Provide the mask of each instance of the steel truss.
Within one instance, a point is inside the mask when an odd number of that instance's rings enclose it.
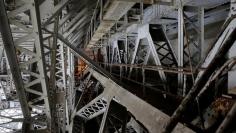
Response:
[[[78,117],[83,119],[82,123],[79,127],[83,133],[84,122],[97,118],[102,114],[101,124],[99,129],[99,133],[105,132],[108,121],[111,123],[109,117],[113,101],[125,107],[127,112],[132,113],[132,118],[128,121],[124,120],[122,127],[116,130],[116,132],[143,132],[147,131],[152,133],[163,132],[194,132],[193,130],[180,123],[179,119],[183,114],[186,109],[188,104],[195,98],[212,74],[216,67],[211,64],[217,64],[217,60],[223,56],[230,47],[233,41],[236,21],[233,15],[226,24],[224,31],[218,39],[201,66],[193,87],[187,95],[186,87],[186,75],[192,75],[196,63],[192,60],[196,53],[198,62],[204,55],[201,48],[204,43],[204,8],[197,9],[198,26],[184,13],[182,4],[178,3],[173,6],[178,9],[178,57],[176,57],[173,46],[170,41],[167,32],[168,25],[155,25],[154,29],[161,32],[164,36],[164,40],[158,40],[151,31],[151,25],[147,24],[146,17],[150,8],[144,9],[144,4],[151,4],[158,3],[158,1],[146,1],[132,0],[128,1],[120,0],[107,1],[103,0],[98,0],[97,3],[81,0],[81,4],[78,4],[74,1],[64,0],[58,1],[46,0],[41,3],[36,0],[27,0],[17,1],[15,5],[6,13],[5,3],[1,0],[1,22],[2,36],[6,57],[2,56],[4,52],[0,47],[0,57],[1,73],[6,71],[1,78],[0,86],[6,95],[16,90],[22,112],[17,115],[25,116],[22,118],[14,118],[14,115],[7,116],[0,113],[0,118],[10,119],[10,122],[19,122],[23,123],[21,131],[26,132],[30,132],[34,130],[38,132],[73,132],[74,127],[79,125],[74,125],[74,120]],[[176,67],[176,80],[178,80],[178,92],[180,96],[186,96],[175,112],[171,117],[161,111],[125,89],[120,81],[124,80],[123,77],[127,77],[131,80],[136,74],[136,65],[140,65],[147,66],[150,62],[159,67],[157,70],[160,79],[164,85],[162,92],[171,92],[168,84],[169,74],[164,69],[164,67]],[[83,72],[80,78],[80,82],[77,82],[74,74],[76,70],[75,63],[78,59],[83,61],[88,65]],[[85,47],[93,52],[93,56],[101,53],[103,60],[100,65],[90,58],[86,54],[82,49]],[[110,75],[115,75],[113,65],[115,64],[119,67],[119,76],[119,80]],[[142,78],[141,84],[145,86],[146,81],[145,68],[141,68]],[[0,128],[9,129],[16,128],[16,125],[7,125],[5,121]],[[158,4],[174,5],[173,1],[163,0]],[[151,18],[161,18],[163,14],[152,14]],[[188,33],[192,29],[197,33],[196,38]],[[191,70],[188,74],[185,73],[185,67],[189,65]],[[191,51],[189,49],[190,45],[198,49]],[[19,31],[23,34],[14,34],[15,30]],[[9,98],[17,99],[11,93]],[[101,94],[97,94],[100,89],[104,89]],[[93,13],[89,9],[94,8]],[[223,125],[228,122],[227,118]],[[184,42],[185,37],[188,43]],[[136,8],[138,4],[141,8]],[[132,16],[129,12],[133,12]],[[196,28],[200,26],[200,30]]]
[[[114,98],[121,104],[127,108],[135,117],[138,120],[145,125],[146,129],[147,127],[150,132],[158,132],[159,128],[152,128],[151,123],[154,123],[158,125],[155,126],[160,126],[160,122],[159,125],[157,121],[168,120],[168,116],[161,112],[157,109],[151,106],[142,100],[132,94],[124,89],[113,81],[115,79],[110,79],[97,72],[98,71],[108,75],[104,70],[94,63],[82,51],[78,50],[71,44],[65,39],[61,36],[59,36],[59,40],[60,39],[69,47],[74,50],[73,52],[87,63],[91,68],[95,68],[90,71],[95,78],[103,85],[104,89],[103,93],[97,97],[88,104],[78,111],[77,115],[79,115],[85,118],[93,118],[95,114],[98,115],[104,112],[105,111],[102,122],[100,130],[101,133],[103,130],[106,119],[106,112],[107,108],[105,110],[104,107],[106,103],[108,103],[107,107],[110,107],[109,106],[110,101]],[[143,110],[141,109],[150,109],[151,112],[157,112],[153,114],[144,114],[146,115],[153,115],[153,116],[147,117],[143,117],[144,113],[141,115],[139,111]],[[183,127],[180,123],[176,128],[175,132],[182,132],[181,130],[192,132],[192,131],[187,128]],[[148,119],[148,120],[145,118],[153,118],[155,119]],[[156,120],[155,117],[154,116],[159,117]],[[139,104],[135,106],[132,105],[135,104]],[[141,104],[142,102],[142,106],[138,106]],[[130,105],[129,102],[126,101],[130,101]]]
[[[222,33],[218,38],[211,50],[204,61],[202,65],[202,67],[206,67],[208,69],[198,73],[197,80],[196,78],[195,84],[191,89],[187,96],[184,99],[181,104],[175,112],[171,117],[171,119],[169,120],[165,129],[164,132],[171,132],[177,123],[176,123],[181,115],[183,115],[184,110],[186,110],[186,109],[189,104],[198,94],[204,85],[206,84],[207,80],[205,80],[205,79],[210,77],[216,68],[217,66],[218,61],[222,59],[229,50],[234,43],[235,41],[235,20],[236,20],[234,16],[233,16],[227,20],[225,24],[223,29],[224,29]]]

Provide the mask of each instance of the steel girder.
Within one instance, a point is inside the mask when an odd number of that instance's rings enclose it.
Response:
[[[0,46],[0,64],[2,62],[2,58],[4,53],[4,47],[2,46]]]
[[[49,52],[49,58],[50,60],[48,66],[50,70],[50,79],[49,77],[50,84],[49,82],[51,93],[52,98],[53,96],[54,101],[51,108],[52,108],[53,116],[52,123],[56,123],[54,129],[57,132],[65,132],[66,128],[65,129],[66,123],[66,104],[65,106],[66,100],[66,79],[65,60],[65,49],[61,42],[57,38],[58,31],[59,27],[59,16],[55,16],[57,17],[54,20],[54,25],[53,31],[54,29],[54,33],[51,37],[47,38],[49,39],[49,47],[50,47]],[[51,40],[52,42],[52,46],[50,46],[50,45]]]
[[[136,120],[141,122],[148,130],[150,132],[158,132],[162,130],[162,122],[166,120],[167,121],[168,120],[168,116],[151,106],[132,94],[127,91],[111,80],[107,78],[99,73],[95,71],[91,71],[91,72],[96,79],[105,87],[103,93],[96,98],[87,105],[82,108],[81,110],[92,110],[88,108],[96,108],[92,106],[100,105],[99,101],[106,101],[106,107],[109,108],[108,103],[114,98],[119,103],[127,108],[128,111],[132,113],[132,114],[136,119]],[[193,132],[187,128],[184,128],[180,123],[173,132]],[[105,107],[102,107],[99,111],[100,114],[101,113],[105,111]],[[150,114],[148,113],[143,113],[145,109],[145,111],[150,110],[147,112],[154,112]],[[98,112],[94,112],[96,113],[92,113],[92,116],[93,115]],[[103,117],[104,120],[107,117]],[[79,110],[78,115],[80,112]],[[102,127],[103,126],[99,127],[102,128]],[[102,129],[99,130],[102,131]]]
[[[145,60],[144,61],[145,64],[144,65],[147,63],[149,57],[152,56],[153,56],[154,61],[156,65],[161,66],[162,64],[157,51],[156,52],[156,47],[150,34],[148,28],[149,30],[149,25],[144,25],[144,26],[138,29],[138,37],[136,38],[134,51],[130,60],[131,60],[130,64],[134,64],[135,63],[135,59],[136,59],[139,57],[137,56],[138,48],[140,45],[140,41],[141,39],[145,40],[146,38],[147,42],[146,42],[149,48],[150,52],[150,53],[148,52]],[[159,72],[158,70],[161,80],[165,83],[166,81],[166,77],[164,72],[160,70]],[[129,77],[131,76],[132,68],[131,66],[129,70]]]
[[[108,73],[91,60],[90,58],[79,49],[75,48],[70,42],[63,37],[63,36],[59,35],[58,38],[67,46],[72,50],[74,54],[84,60],[89,66],[92,70],[91,71],[92,74],[105,88],[102,94],[97,97],[88,104],[78,111],[78,113],[89,109],[86,108],[94,109],[94,107],[101,109],[102,110],[97,111],[93,111],[90,113],[86,113],[86,115],[80,115],[83,116],[87,116],[87,118],[95,113],[98,115],[104,112],[104,107],[101,106],[97,107],[99,101],[103,101],[102,103],[105,107],[105,104],[110,102],[113,98],[117,99],[117,101],[128,109],[135,117],[138,120],[145,125],[146,129],[147,127],[150,132],[157,132],[162,130],[163,119],[164,120],[168,121],[168,116],[145,102],[127,91],[117,84],[114,82],[118,82],[113,78],[109,76],[110,74]],[[178,132],[192,132],[191,130],[187,128],[180,124],[178,124],[175,131]],[[149,113],[145,114],[141,113],[144,108],[145,110],[150,109],[150,112],[154,112],[156,113],[150,114]],[[150,125],[155,124],[155,127]],[[137,104],[139,104],[135,106],[132,105]],[[160,124],[157,124],[159,120]],[[107,76],[105,76],[101,75],[103,74]],[[143,115],[148,115],[144,117]],[[156,128],[160,126],[162,127],[158,128]],[[140,104],[141,104],[143,105],[141,107]],[[149,115],[153,115],[154,116],[149,116]],[[102,129],[99,130],[102,131]],[[105,99],[107,100],[102,100]],[[105,116],[104,119],[106,118]]]
[[[171,132],[176,125],[179,119],[183,114],[183,113],[187,108],[189,104],[198,94],[201,90],[204,85],[206,84],[207,80],[212,74],[219,64],[218,65],[218,61],[222,59],[234,43],[235,41],[236,32],[235,28],[236,22],[235,16],[232,16],[225,22],[222,33],[218,37],[216,41],[214,46],[211,49],[201,66],[207,69],[198,73],[197,77],[193,86],[182,102],[180,106],[176,109],[175,113],[171,116],[171,118],[168,122],[164,131],[162,132],[167,132],[167,133]]]
[[[23,29],[26,35],[18,38],[13,41],[13,38],[8,40],[12,40],[11,45],[12,43],[12,52],[8,54],[9,64],[11,66],[13,65],[16,70],[12,70],[13,77],[15,78],[14,83],[15,81],[16,88],[20,88],[23,93],[28,92],[26,93],[30,96],[26,98],[25,94],[18,93],[20,100],[27,99],[27,103],[22,103],[23,110],[23,114],[25,114],[24,110],[28,110],[24,118],[31,118],[32,111],[30,114],[29,108],[33,111],[39,112],[39,114],[45,113],[47,118],[46,119],[48,128],[50,131],[51,119],[50,103],[49,96],[49,92],[46,73],[45,64],[45,59],[43,45],[43,39],[41,29],[41,24],[39,8],[39,4],[33,0],[31,1],[27,1],[14,10],[13,10],[8,13],[8,18],[4,21],[10,21],[14,25],[20,29]],[[23,25],[20,21],[16,19],[17,15],[22,16],[22,12],[26,12],[27,10],[30,14],[23,14],[31,18],[29,24],[30,26]],[[28,58],[28,60],[23,60],[20,62],[16,61],[18,56],[15,51],[19,51],[22,54],[26,55]],[[28,40],[32,40],[32,43],[33,49],[28,49],[21,46],[21,44],[27,42]],[[29,74],[31,78],[27,79],[29,81],[23,81],[21,77],[21,73],[24,74]],[[35,68],[29,68],[35,64]],[[11,54],[15,54],[15,56],[11,56]],[[10,31],[9,35],[13,34]],[[19,74],[15,74],[16,71]],[[20,86],[16,84],[22,85]],[[41,87],[34,87],[39,86]],[[5,4],[0,4],[3,5]],[[14,77],[17,76],[19,77]]]
[[[178,67],[183,67],[184,63],[184,56],[183,58],[184,54],[184,29],[183,25],[184,27],[183,11],[183,7],[181,4],[178,9]],[[181,95],[184,85],[184,75],[181,73],[179,73],[178,76],[178,90],[180,95]]]
[[[197,66],[203,57],[204,56],[201,48],[202,48],[204,41],[204,8],[197,8],[197,16],[197,21],[198,21],[197,25],[189,18],[188,17],[183,9],[183,5],[181,4],[180,3],[178,10],[178,65],[179,67],[183,67],[190,66],[191,70],[193,67]],[[181,73],[179,73],[178,76],[178,91],[179,95],[181,95],[185,96],[187,91],[186,88],[186,79],[188,78]],[[192,80],[194,83],[194,76],[192,76]],[[188,25],[184,20],[188,20]],[[190,33],[190,30],[191,28],[188,27],[193,27]]]
[[[45,22],[44,21],[45,16],[44,16],[39,13],[45,14],[45,11],[38,10],[42,8],[41,5],[45,6],[45,3],[48,3],[50,1],[46,1],[40,5],[39,5],[33,1],[27,1],[19,7],[12,11],[8,13],[10,20],[16,27],[24,30],[24,35],[18,35],[15,41],[16,46],[18,51],[25,54],[30,58],[20,65],[22,72],[28,74],[33,77],[34,80],[30,82],[25,84],[25,91],[32,95],[36,95],[41,96],[31,101],[29,101],[30,107],[34,109],[44,111],[41,113],[46,113],[47,115],[48,129],[50,129],[51,120],[51,115],[50,111],[52,107],[49,103],[48,96],[49,91],[47,85],[48,76],[50,64],[50,55],[52,50],[54,50],[50,48],[50,40],[47,42],[44,40],[50,39],[50,36],[45,34],[42,36],[41,26],[41,22],[44,22],[44,25],[45,26],[51,28],[46,24],[49,22],[51,23],[50,15],[48,21]],[[54,70],[56,69],[55,76],[56,81],[55,83],[59,90],[64,91],[66,86],[65,71],[64,54],[65,54],[63,45],[59,41],[58,45],[56,42],[56,51],[54,48],[55,54],[56,62]],[[54,113],[59,117],[64,117],[61,119],[65,120],[64,113],[65,115],[65,111],[61,112],[64,114],[60,115],[61,111],[66,108],[61,106],[65,104],[61,98],[66,96],[61,96],[57,90],[54,98],[56,98],[63,102],[59,104],[61,105],[56,104],[55,107],[56,108]],[[21,13],[30,10],[30,16],[32,21],[28,22],[24,22],[29,24],[28,26],[24,25],[14,17],[23,15]],[[67,2],[63,1],[56,5],[54,9],[56,13],[55,14],[62,10]],[[28,66],[32,66],[33,62],[37,64],[37,68],[33,71],[26,69]],[[27,40],[30,40],[31,48],[25,47],[22,43],[30,42]],[[41,91],[39,88],[33,89],[33,86],[37,85],[41,84]],[[36,105],[43,100],[45,108],[42,105],[42,102],[39,107]],[[35,43],[35,52],[34,50],[33,43]],[[62,129],[65,130],[65,129],[62,125]],[[23,14],[26,16],[28,14]],[[53,39],[56,40],[58,39]],[[60,121],[62,120],[57,120]]]
[[[89,37],[88,39],[89,40],[88,47],[94,46],[92,45],[97,45],[98,41],[107,33],[108,33],[111,28],[115,25],[116,21],[118,21],[132,6],[137,2],[127,2],[116,0],[113,1],[112,0],[108,9],[104,15],[105,16],[102,16],[100,25],[95,29],[92,25],[90,28],[90,34],[92,35],[90,39]],[[95,20],[94,19],[91,23],[93,26],[93,24]],[[102,13],[101,13],[102,15],[104,14]]]
[[[58,37],[65,43],[73,49],[75,54],[78,55],[78,51],[70,44],[74,44],[77,40],[83,36],[83,32],[76,34],[71,34],[75,31],[78,30],[80,31],[82,26],[86,25],[86,19],[84,18],[80,18],[82,19],[78,19],[77,24],[74,25],[71,23],[69,27],[64,28],[68,30],[65,31],[64,37],[61,37],[63,36]],[[109,110],[108,109],[109,104],[112,99],[109,95],[107,99],[96,102],[90,106],[86,106],[87,108],[88,114],[84,113],[86,115],[80,115],[85,118],[90,119],[104,112],[105,109]],[[98,74],[97,71],[102,73],[106,75],[110,75],[108,73],[103,70],[102,70],[88,58],[87,58],[83,52],[79,51],[79,56],[83,58],[90,66],[92,68],[96,70],[92,73],[97,73],[97,78],[98,77],[102,77],[104,76],[99,73]],[[58,4],[56,9],[45,23],[44,27],[48,28],[47,24],[52,23],[52,21],[56,15],[63,10],[63,9],[68,3],[68,1],[62,1],[62,3]],[[29,8],[32,8],[31,4],[25,4],[24,6],[18,9],[14,12],[10,12],[8,15],[13,16],[17,14],[17,12],[21,12],[25,11]],[[16,43],[19,44],[30,38],[36,37],[36,39],[41,38],[40,35],[30,35],[28,34],[26,35],[20,39],[16,40]],[[31,32],[31,29],[26,27],[20,23],[15,20],[11,19],[12,24],[14,24],[21,28],[25,29],[26,31]],[[118,87],[117,86],[117,85],[105,77],[104,81],[102,81],[103,77],[102,79],[98,79],[99,81],[104,82],[106,82],[102,84],[114,86]],[[113,58],[116,54],[117,61],[118,59],[120,63],[120,55],[118,48],[115,43],[114,52],[112,53],[117,53],[112,56]],[[19,49],[23,52],[28,54],[34,56],[31,49],[31,51],[28,50],[23,47],[18,46],[18,50]],[[61,74],[60,70],[59,72],[60,74],[56,75],[59,77],[63,75],[63,81],[59,81],[56,83],[63,83],[63,88],[65,85],[65,74]],[[31,60],[23,65],[22,67],[24,67],[28,65],[28,64],[32,64],[36,60]],[[156,55],[153,55],[157,58],[155,62],[159,59],[157,51],[151,51]],[[40,16],[37,12],[39,11],[35,10],[36,12],[36,17],[32,16],[32,18],[39,20],[39,16],[38,18],[37,15]],[[59,59],[57,63],[63,63],[63,60],[61,56],[57,59]],[[72,69],[70,73],[71,75],[71,83],[73,84],[73,73]],[[124,103],[121,99],[121,103],[131,109],[130,105],[126,105],[129,103]],[[102,33],[99,33],[99,38],[101,39],[102,37],[106,32]],[[63,49],[59,48],[61,49],[56,52],[61,52],[60,55],[65,55],[62,51]],[[127,97],[119,95],[118,93],[117,97],[126,99]],[[106,115],[104,115],[104,119],[103,120],[102,125],[104,125],[106,120]],[[65,67],[64,69],[63,66],[59,65],[61,67],[56,69],[59,69],[65,71]],[[70,43],[63,38],[68,36],[67,40],[68,39],[73,43]],[[141,118],[137,118],[142,120],[145,124],[146,125],[148,125],[146,121]],[[42,20],[39,21],[41,22],[35,22],[40,24],[34,24],[39,27]],[[149,41],[152,43],[151,39],[153,39],[148,34]],[[32,89],[28,90],[31,93],[35,93],[39,94],[37,92],[33,92]],[[71,88],[70,92],[74,90],[73,85],[69,88]],[[47,55],[44,50],[41,54],[42,55]],[[74,110],[70,106],[70,104],[68,104],[67,108],[71,108],[71,110]],[[141,54],[142,51],[137,50],[137,53]],[[151,49],[156,49],[154,44]],[[144,62],[146,62],[149,56],[147,56]],[[37,74],[33,73],[29,73],[34,76]],[[166,116],[161,113],[160,112],[161,116],[165,117]],[[73,22],[77,20],[77,18],[71,21],[71,22]],[[151,129],[151,127],[148,128],[152,131],[156,129]],[[163,62],[159,61],[159,65],[163,64],[161,63]],[[90,110],[93,109],[94,111],[89,112],[88,110]],[[42,39],[50,38],[51,37],[46,37]],[[96,31],[94,35],[96,39]],[[55,35],[55,33],[51,33],[49,34]],[[46,64],[46,60],[42,62]],[[73,58],[72,55],[70,55],[70,58]],[[112,84],[107,83],[108,81],[112,83]],[[136,99],[132,96],[131,95],[131,100],[132,98]],[[104,20],[104,22],[109,22],[106,20]],[[108,21],[110,22],[116,24],[112,21]],[[111,96],[113,96],[113,92],[112,91]],[[117,90],[122,90],[123,88],[119,89]],[[66,101],[70,103],[70,100]],[[101,104],[103,105],[101,106],[97,106]],[[36,32],[37,34],[37,28],[36,30],[35,34]],[[133,58],[135,60],[136,56]],[[45,69],[49,67],[48,65]],[[68,117],[70,115],[67,115],[67,119]],[[100,131],[101,133],[102,129],[102,127]],[[37,61],[35,62],[40,62],[41,61]],[[58,96],[61,97],[65,97],[63,96]],[[125,92],[125,94],[129,94],[127,93]],[[110,95],[110,93],[106,93],[108,94]],[[64,22],[62,25],[65,24]],[[46,73],[46,69],[45,72],[43,73]],[[77,114],[81,114],[81,111],[80,113]],[[134,113],[136,113],[135,110]],[[60,46],[62,45],[61,43]],[[86,108],[81,108],[84,109]],[[141,115],[136,115],[139,116]]]

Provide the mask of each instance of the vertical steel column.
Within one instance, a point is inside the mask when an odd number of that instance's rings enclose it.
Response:
[[[205,48],[204,43],[204,32],[205,34],[204,29],[204,7],[199,7],[198,12],[198,20],[200,32],[199,39],[199,43],[200,49],[199,47],[200,53],[198,54],[201,54],[200,57],[199,61],[205,57],[205,51],[204,46]]]
[[[125,35],[125,44],[124,42],[125,47],[125,51],[124,58],[125,64],[128,64],[128,53],[129,55],[128,50],[128,36],[126,32]],[[125,69],[126,74],[127,73],[128,67],[126,65]]]
[[[121,63],[121,58],[120,51],[118,45],[118,40],[115,40],[113,44],[113,46],[115,49],[116,62],[114,63],[118,63],[121,64],[122,62]],[[122,67],[121,65],[119,71],[120,69],[120,81],[122,78]]]
[[[106,63],[104,66],[105,70],[108,66],[107,65],[109,62],[107,52],[107,46],[101,48],[103,49],[101,50],[103,54],[103,58],[105,63]]]
[[[57,111],[56,107],[57,103],[56,90],[57,89],[56,84],[56,63],[57,41],[58,27],[59,21],[59,17],[57,14],[56,17],[54,19],[54,29],[53,40],[50,52],[51,52],[50,75],[49,82],[50,94],[51,92],[50,96],[54,99],[50,107],[52,115],[51,122],[55,124],[51,125],[53,133],[54,132],[59,132],[60,127],[56,127],[56,125],[60,126],[56,118],[57,116]]]
[[[179,5],[178,10],[178,65],[179,67],[183,67],[184,59],[184,32],[183,23],[184,25],[183,14],[183,9],[182,5]],[[182,92],[184,81],[183,77],[184,77],[182,73],[179,73],[178,76],[178,93],[181,95],[183,95]],[[180,71],[182,71],[181,69]]]
[[[75,83],[74,78],[74,56],[71,52],[71,51],[67,46],[67,63],[68,65],[67,70],[68,80],[67,78],[68,82],[66,91],[67,95],[66,100],[67,105],[66,103],[67,111],[66,109],[67,116],[66,114],[67,118],[67,122],[68,126],[67,127],[67,131],[70,133],[72,133],[73,123],[73,119],[71,119],[71,112],[72,112],[76,109],[74,108],[75,106],[75,93],[76,95],[74,87],[75,86],[74,83]]]
[[[58,51],[59,53],[58,54],[60,59],[59,60],[59,61],[58,65],[61,65],[60,71],[57,72],[60,73],[61,73],[60,79],[58,80],[61,80],[63,87],[62,85],[64,92],[66,88],[66,68],[65,63],[66,65],[65,61],[66,63],[66,58],[65,56],[67,51],[65,51],[65,48],[62,42],[60,40],[58,43],[58,48],[59,46]]]
[[[100,21],[104,20],[103,19],[103,0],[100,0],[100,14],[99,18],[100,16]]]
[[[236,72],[235,68],[236,68],[235,66],[233,69],[228,72],[228,93],[233,94],[235,94],[234,89],[235,91],[236,82],[235,84]],[[230,13],[229,15],[235,15],[236,13],[236,0],[231,0],[231,4]],[[236,49],[236,42],[229,51],[228,56],[230,58],[235,57],[236,55],[236,51],[235,53]]]
[[[201,70],[198,74],[198,77],[195,82],[195,83],[188,93],[182,101],[178,108],[175,111],[168,122],[167,123],[163,133],[170,133],[174,128],[177,124],[179,120],[189,106],[189,105],[195,98],[204,86],[209,78],[219,66],[219,63],[224,57],[228,52],[230,48],[231,48],[235,41],[236,35],[236,29],[231,27],[232,26],[233,26],[235,21],[229,19],[231,22],[218,39],[216,43],[212,49],[209,53],[205,61],[202,65],[203,67],[207,67],[206,70],[202,71]],[[221,46],[219,49],[218,45],[222,45]],[[222,37],[224,41],[222,43]]]
[[[112,42],[110,46],[112,47],[112,51],[110,52],[112,52],[111,59],[111,63],[110,61],[111,64],[114,63],[114,56],[116,51],[115,50],[114,42]],[[111,67],[112,67],[112,66],[111,65]]]
[[[4,51],[4,47],[2,46],[0,46],[0,65],[2,60],[2,59]]]
[[[32,20],[33,32],[35,35],[34,40],[35,38],[35,45],[36,53],[39,58],[38,62],[37,63],[38,69],[40,76],[42,92],[44,96],[43,98],[44,100],[44,111],[47,117],[48,127],[49,130],[51,130],[51,108],[50,110],[51,105],[51,101],[49,99],[52,97],[49,97],[49,89],[47,77],[46,73],[45,60],[44,49],[43,44],[43,40],[41,26],[40,11],[39,6],[39,1],[37,0],[31,0],[30,3],[32,4],[32,8],[30,8],[30,15]]]

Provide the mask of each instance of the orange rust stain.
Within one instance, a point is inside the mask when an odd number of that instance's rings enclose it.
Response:
[[[75,75],[78,79],[79,78],[83,75],[83,73],[85,70],[87,66],[87,64],[82,60],[77,60],[77,63],[75,71]]]
[[[234,103],[234,101],[230,99],[224,98],[217,98],[219,99],[215,99],[217,100],[213,102],[211,106],[214,111],[224,113],[222,114],[226,114],[232,107]]]

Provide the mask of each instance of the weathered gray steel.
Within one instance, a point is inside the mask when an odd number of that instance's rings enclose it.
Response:
[[[4,6],[5,4],[3,0],[1,0],[0,3],[0,29],[2,37],[4,44],[5,51],[7,56],[12,74],[15,84],[15,85],[21,106],[23,114],[25,118],[30,118],[30,113],[27,101],[25,92],[24,87],[23,81],[21,76],[20,69],[18,64],[17,57],[14,44],[12,35],[6,11]]]
[[[117,81],[107,72],[93,61],[81,50],[74,47],[71,43],[62,37],[64,36],[58,35],[58,38],[67,46],[74,52],[74,54],[84,60],[94,71],[92,72],[94,77],[101,82],[102,85],[106,88],[108,88],[103,91],[107,93],[104,93],[99,96],[95,99],[101,99],[98,97],[114,97],[118,98],[118,101],[130,111],[135,117],[137,119],[152,133],[156,133],[161,131],[165,123],[169,118],[169,116],[160,111],[142,100],[136,96],[122,88],[121,86],[116,83]],[[187,133],[193,132],[193,131],[186,127],[179,123],[175,129],[175,132],[178,133],[184,132]],[[150,112],[148,113],[143,113],[145,112]]]
[[[200,91],[204,86],[208,79],[215,70],[219,65],[219,63],[231,47],[234,44],[236,36],[236,29],[232,30],[234,31],[231,30],[230,34],[226,40],[222,42],[221,47],[220,47],[217,49],[212,49],[208,56],[203,64],[203,66],[207,66],[206,70],[203,70],[205,71],[199,73],[198,77],[195,83],[191,89],[182,102],[171,117],[171,119],[169,120],[164,128],[163,132],[168,133],[169,133],[172,131],[187,108],[189,104],[190,103],[191,103]],[[221,40],[223,39],[219,37],[219,38],[216,43],[223,41]],[[226,24],[227,26],[228,22],[226,22]],[[219,45],[215,45],[215,47],[217,46]],[[228,21],[231,22],[231,20]]]

